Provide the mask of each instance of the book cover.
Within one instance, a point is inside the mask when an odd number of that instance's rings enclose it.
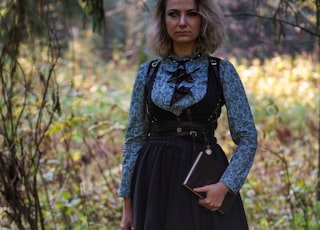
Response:
[[[211,154],[207,154],[202,150],[198,155],[194,162],[183,183],[183,185],[201,199],[205,198],[205,194],[195,192],[192,188],[200,187],[211,184],[217,183],[222,175],[225,169]],[[237,195],[231,193],[227,193],[221,206],[218,211],[224,214],[228,211]]]

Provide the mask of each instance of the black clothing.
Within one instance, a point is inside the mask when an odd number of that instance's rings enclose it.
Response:
[[[174,135],[175,126],[172,130],[168,130],[168,135],[150,135],[146,143],[142,147],[139,152],[133,176],[132,187],[132,199],[133,221],[135,230],[247,230],[248,227],[244,210],[241,199],[239,194],[231,210],[226,214],[222,214],[217,211],[211,212],[198,204],[198,198],[188,190],[181,185],[186,175],[199,151],[203,150],[207,140],[210,144],[214,155],[224,166],[228,166],[228,161],[221,147],[217,144],[213,133],[216,128],[217,124],[215,119],[210,119],[217,110],[217,106],[220,114],[219,94],[217,93],[215,80],[212,76],[208,78],[208,88],[206,96],[198,103],[190,107],[179,116],[177,116],[156,106],[151,99],[149,89],[147,95],[147,100],[149,115],[152,119],[151,125],[166,121],[192,121],[205,125],[207,133],[206,137],[195,138],[190,135]],[[152,80],[148,87],[152,89]],[[155,128],[150,128],[151,132]]]

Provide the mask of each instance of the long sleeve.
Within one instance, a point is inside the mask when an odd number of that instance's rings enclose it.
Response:
[[[148,124],[147,118],[145,112],[145,101],[144,97],[145,87],[145,82],[148,66],[148,62],[141,65],[135,80],[131,97],[131,101],[129,115],[129,124],[126,133],[123,154],[122,171],[122,175],[120,187],[118,193],[119,197],[129,197],[131,192],[130,190],[133,171],[137,158],[139,149],[140,149],[146,140]]]
[[[233,192],[237,192],[242,186],[252,166],[257,145],[257,133],[248,101],[240,79],[235,69],[229,61],[220,61],[220,74],[224,95],[231,135],[234,142],[238,146],[227,169],[220,180],[220,181],[228,186]],[[144,97],[145,85],[145,80],[149,63],[144,63],[140,68],[133,87],[129,116],[129,124],[126,134],[123,154],[122,173],[121,183],[118,194],[121,197],[129,197],[131,193],[130,189],[134,167],[138,156],[138,152],[146,140],[147,134],[148,123],[145,112],[145,101]],[[153,87],[152,94],[157,96],[152,97],[153,102],[160,108],[167,110],[179,115],[183,110],[200,101],[204,96],[206,91],[207,77],[207,58],[200,58],[186,65],[187,71],[192,71],[198,66],[203,66],[200,70],[194,73],[194,82],[191,88],[192,96],[187,97],[170,107],[169,104],[172,92],[171,84],[162,84],[162,82],[167,82],[167,75],[165,70],[173,71],[176,67],[175,63],[168,60],[163,60],[158,72],[156,80]]]
[[[224,94],[225,102],[230,130],[232,139],[237,146],[237,147],[231,159],[230,164],[222,176],[220,181],[225,184],[234,192],[239,191],[243,184],[252,166],[257,146],[257,132],[254,124],[254,120],[251,111],[244,88],[236,70],[230,62],[226,61],[221,61],[220,66],[220,73]]]

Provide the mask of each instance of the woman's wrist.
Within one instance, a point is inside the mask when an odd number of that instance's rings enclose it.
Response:
[[[220,182],[216,183],[220,186],[219,187],[224,194],[228,194],[226,193],[230,192],[230,190],[224,183]]]
[[[131,198],[126,197],[124,198],[123,199],[123,208],[124,210],[131,209]]]

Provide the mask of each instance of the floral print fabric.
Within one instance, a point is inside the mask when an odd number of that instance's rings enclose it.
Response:
[[[237,147],[231,159],[230,164],[222,176],[220,181],[228,186],[231,191],[236,192],[240,190],[249,172],[253,162],[257,146],[257,133],[248,101],[241,81],[237,72],[234,67],[229,61],[221,60],[219,68],[225,103],[231,135],[233,140]],[[151,94],[152,101],[160,108],[169,111],[178,116],[187,108],[199,102],[206,95],[208,78],[208,68],[209,62],[206,55],[191,55],[186,57],[181,58],[174,56],[162,59],[154,83]],[[129,116],[129,125],[126,133],[125,142],[123,153],[122,174],[121,182],[118,194],[121,197],[129,197],[131,193],[130,189],[133,172],[137,158],[137,154],[139,150],[145,142],[147,137],[149,121],[145,109],[145,87],[149,63],[147,62],[142,64],[136,77],[131,98],[131,102]],[[181,62],[184,62],[185,73],[192,73],[192,81],[172,81],[172,73],[177,71]],[[172,103],[172,97],[177,88],[187,88],[190,92],[186,94],[178,100]]]

